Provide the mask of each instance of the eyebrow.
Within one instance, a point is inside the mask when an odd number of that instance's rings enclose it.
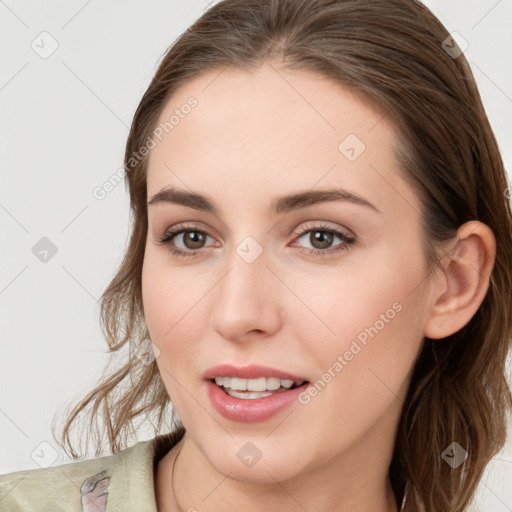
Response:
[[[271,204],[270,211],[275,214],[285,213],[290,211],[308,207],[320,203],[334,201],[343,201],[370,208],[379,213],[381,212],[376,206],[357,194],[341,188],[330,188],[321,190],[312,190],[300,192],[278,197]],[[213,201],[206,196],[193,192],[171,187],[167,187],[156,193],[147,204],[151,206],[164,203],[176,204],[218,215],[218,210]]]

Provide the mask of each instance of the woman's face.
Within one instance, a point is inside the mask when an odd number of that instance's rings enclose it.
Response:
[[[142,279],[145,316],[163,381],[191,442],[212,468],[235,479],[273,482],[344,460],[356,465],[385,461],[391,450],[413,363],[420,349],[431,291],[422,251],[418,197],[399,176],[393,149],[397,134],[385,118],[333,82],[306,71],[286,71],[275,66],[264,65],[252,74],[232,69],[207,73],[186,84],[173,95],[163,112],[148,155],[148,202],[161,191],[173,189],[181,194],[161,195],[148,206],[148,232]],[[210,381],[215,377],[252,377],[257,380],[225,380],[235,398]],[[270,395],[251,399],[243,387],[258,388],[262,384]],[[291,383],[276,379],[279,375],[307,381],[297,390],[285,388]],[[345,190],[362,200],[349,200],[325,191]],[[165,245],[157,241],[171,230],[180,232]],[[242,371],[253,364],[268,368],[248,373]],[[210,370],[219,365],[230,365],[236,369]]]

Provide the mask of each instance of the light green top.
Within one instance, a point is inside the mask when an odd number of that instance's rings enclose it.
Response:
[[[151,440],[140,442],[113,455],[82,461],[77,461],[53,467],[21,471],[0,475],[0,512],[54,512],[58,510],[69,512],[157,512],[155,496],[154,479],[156,464],[183,436],[184,429],[164,435],[158,435]]]

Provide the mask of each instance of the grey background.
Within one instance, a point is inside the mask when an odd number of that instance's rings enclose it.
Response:
[[[122,167],[124,146],[134,111],[167,47],[209,6],[205,0],[184,1],[104,2],[82,0],[63,2],[0,1],[0,45],[4,48],[0,81],[2,186],[0,190],[0,217],[2,241],[0,287],[1,324],[0,391],[0,474],[70,462],[50,434],[52,417],[71,401],[82,396],[96,384],[109,360],[100,329],[97,302],[121,260],[128,241],[129,204],[124,182],[116,186],[102,201],[95,198],[91,192]],[[449,29],[457,32],[469,43],[465,53],[472,67],[510,174],[512,158],[511,138],[512,122],[512,30],[512,0],[461,1],[430,0],[425,2]],[[492,461],[480,486],[476,502],[482,512],[512,511],[512,492],[506,484],[512,482],[512,438],[504,450]],[[46,236],[58,251],[43,264],[35,255],[32,249]],[[136,442],[153,437],[154,433],[151,427],[141,427]],[[53,54],[43,59],[38,52],[51,50],[52,38],[59,45]]]

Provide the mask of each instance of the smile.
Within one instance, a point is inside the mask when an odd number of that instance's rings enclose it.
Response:
[[[278,393],[286,392],[303,384],[303,380],[294,381],[289,379],[282,379],[275,377],[264,377],[253,379],[247,379],[234,377],[218,376],[212,380],[227,394],[232,397],[249,400],[263,398]]]

